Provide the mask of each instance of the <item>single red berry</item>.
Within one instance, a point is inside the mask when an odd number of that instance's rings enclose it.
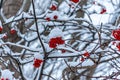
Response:
[[[16,32],[16,30],[15,29],[11,29],[10,32],[11,34],[15,34]]]
[[[3,36],[3,39],[7,39],[8,37],[5,33]]]
[[[78,0],[69,0],[75,3],[78,3],[80,1]]]
[[[57,9],[57,6],[55,5],[53,5],[49,8],[53,11]]]
[[[120,40],[120,29],[116,29],[118,30],[114,30],[112,31],[112,35],[116,40]]]
[[[58,16],[56,15],[53,17],[56,21],[58,18]]]
[[[61,50],[63,54],[64,53],[67,51],[63,49]]]
[[[82,55],[85,57],[89,57],[91,55],[87,52],[86,52]]]
[[[104,14],[107,10],[104,8],[103,8],[100,13],[100,14]]]
[[[83,57],[79,60],[83,62],[85,59],[85,57],[84,59]]]
[[[48,17],[45,18],[47,19],[45,20],[50,21],[50,18]]]
[[[0,26],[0,33],[3,29],[2,26]]]

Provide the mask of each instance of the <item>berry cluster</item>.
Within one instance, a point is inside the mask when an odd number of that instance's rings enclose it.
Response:
[[[58,37],[54,38],[51,38],[49,42],[49,47],[52,48],[56,48],[58,46],[56,45],[61,45],[65,43],[65,42],[66,41],[62,40],[62,37]]]
[[[35,68],[39,68],[41,64],[43,61],[44,60],[39,59],[35,59],[34,62],[34,64],[33,64]]]

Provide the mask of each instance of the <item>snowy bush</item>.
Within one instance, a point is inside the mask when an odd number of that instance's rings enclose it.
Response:
[[[0,80],[119,80],[120,78],[119,73],[120,75],[119,69],[120,63],[119,65],[120,55],[120,30],[119,26],[120,22],[120,16],[119,18],[120,11],[119,7],[120,1],[118,0],[0,0],[0,40]]]

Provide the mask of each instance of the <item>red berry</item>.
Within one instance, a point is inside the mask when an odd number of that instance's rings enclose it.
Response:
[[[69,0],[75,3],[78,3],[80,1],[78,0]]]
[[[45,18],[47,19],[45,20],[50,21],[50,18],[48,17]]]
[[[0,33],[3,29],[2,26],[0,26]]]
[[[115,45],[117,43],[114,41],[113,40],[112,45]]]
[[[120,52],[120,44],[119,42],[116,46]]]
[[[58,16],[56,15],[53,17],[56,21],[58,18]]]
[[[120,40],[120,29],[116,29],[118,30],[114,30],[112,31],[112,35],[116,40]]]
[[[3,39],[7,39],[7,35],[5,33],[3,36]]]
[[[63,49],[61,50],[63,54],[64,53],[67,51]]]
[[[85,59],[85,57],[84,59],[83,57],[79,60],[83,62]]]
[[[15,29],[11,29],[10,32],[11,34],[15,34],[16,32],[16,30]]]
[[[107,10],[104,8],[103,8],[100,13],[100,14],[104,14]]]
[[[33,64],[35,68],[41,67],[40,66],[43,61],[44,60],[39,59],[35,59],[34,62],[34,64]]]
[[[52,5],[50,8],[52,11],[53,9],[53,11],[57,9],[57,6],[56,5]]]
[[[86,52],[82,55],[85,57],[89,57],[91,55],[87,52]]]

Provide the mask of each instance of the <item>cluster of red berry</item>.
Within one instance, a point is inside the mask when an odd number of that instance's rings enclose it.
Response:
[[[57,5],[53,4],[50,6],[50,10],[54,11],[57,10]],[[80,1],[78,0],[69,0],[74,3],[78,3]],[[55,14],[53,17],[54,20],[57,20],[58,18],[57,14],[56,16]],[[48,21],[52,20],[49,18],[51,17],[49,17],[44,18]]]
[[[39,68],[41,64],[43,61],[44,60],[39,59],[35,59],[34,62],[34,64],[33,64],[35,68]]]
[[[1,78],[0,80],[10,80],[7,78]]]
[[[53,4],[52,6],[51,4],[50,10],[54,11],[57,10],[57,5]],[[54,20],[57,20],[58,18],[57,14],[56,16],[55,14],[53,17]],[[46,20],[49,21],[51,20],[50,17],[46,17]]]
[[[56,45],[61,45],[65,43],[65,42],[66,41],[62,40],[62,37],[58,37],[54,38],[51,38],[49,42],[49,47],[52,48],[56,48],[58,46]]]
[[[16,30],[15,29],[11,29],[10,32],[11,36],[12,35],[16,33]],[[4,34],[3,37],[3,39],[7,39],[8,35],[7,37],[7,34]],[[4,31],[3,30],[3,27],[1,25],[0,27],[0,32]]]
[[[91,55],[86,51],[83,55],[80,61],[83,61]]]
[[[117,29],[112,31],[112,35],[116,40],[120,41],[120,29]],[[116,45],[116,46],[120,52],[120,43],[119,41]],[[115,45],[115,42],[114,43]]]

